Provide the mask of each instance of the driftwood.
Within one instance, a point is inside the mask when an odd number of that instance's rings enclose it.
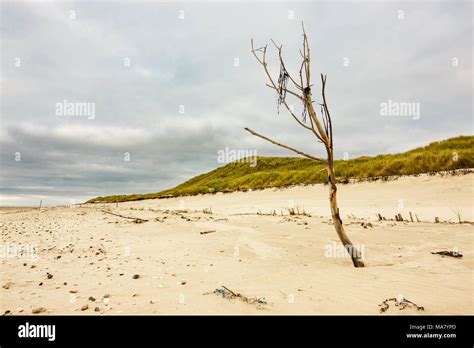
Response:
[[[113,215],[119,217],[133,220],[136,223],[140,223],[147,222],[148,220],[135,217],[130,217],[115,213],[105,210],[101,210],[102,212]]]
[[[355,267],[365,267],[361,252],[355,247],[345,232],[336,198],[337,188],[337,181],[334,169],[334,147],[332,121],[325,94],[326,88],[327,76],[321,74],[321,100],[316,105],[312,89],[315,84],[311,80],[311,62],[309,42],[303,25],[303,47],[300,51],[302,61],[299,70],[299,78],[293,78],[286,68],[282,54],[282,45],[279,46],[272,40],[278,54],[280,69],[278,80],[272,78],[266,59],[267,47],[254,48],[253,38],[251,42],[251,52],[262,67],[269,83],[265,85],[277,92],[278,111],[281,104],[285,107],[291,117],[303,128],[315,135],[315,140],[323,144],[326,151],[326,158],[321,158],[310,155],[290,146],[281,143],[269,137],[260,134],[246,127],[246,131],[255,136],[319,163],[323,163],[328,176],[329,192],[329,199],[332,219],[337,234],[341,242],[349,254]],[[302,104],[302,113],[300,117],[296,115],[293,108],[287,103],[286,96],[294,98]],[[319,108],[318,113],[315,108]]]
[[[381,307],[379,311],[382,313],[386,312],[390,306],[388,302],[394,302],[395,306],[399,307],[399,310],[403,310],[407,307],[413,307],[417,309],[417,311],[424,311],[424,307],[423,306],[419,306],[413,302],[410,301],[402,297],[401,298],[401,299],[394,298],[390,298],[385,300],[380,304],[378,305]]]
[[[199,233],[202,235],[216,232],[216,230],[210,230],[208,231],[203,231]]]
[[[435,254],[443,256],[448,256],[456,258],[462,258],[463,256],[463,255],[456,251],[440,251],[438,252],[431,252],[431,254]]]

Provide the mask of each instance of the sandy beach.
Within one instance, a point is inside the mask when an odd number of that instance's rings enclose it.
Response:
[[[367,182],[339,185],[338,199],[345,228],[352,241],[363,250],[366,267],[356,269],[342,250],[330,220],[327,186],[321,185],[141,201],[116,204],[93,204],[71,207],[51,207],[39,209],[1,208],[0,214],[2,252],[1,265],[0,311],[7,314],[102,314],[370,314],[388,315],[409,314],[473,314],[474,225],[458,222],[457,211],[461,214],[462,221],[473,221],[473,174],[455,176],[432,176],[404,177],[388,182]],[[383,314],[378,311],[383,300],[402,297],[425,308],[421,311],[410,305],[402,310],[392,304]],[[458,250],[462,258],[431,254],[442,250]],[[288,215],[291,206],[300,211],[301,215]],[[399,212],[406,221],[391,221]],[[225,288],[237,295],[227,298]],[[379,222],[378,213],[387,219]]]

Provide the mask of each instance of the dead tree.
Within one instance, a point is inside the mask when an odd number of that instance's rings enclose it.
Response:
[[[319,116],[315,110],[313,97],[310,66],[311,60],[307,35],[303,25],[303,51],[300,50],[302,61],[299,71],[299,81],[295,80],[286,69],[282,55],[282,45],[278,46],[273,40],[271,40],[277,51],[280,65],[280,71],[277,83],[271,76],[266,59],[267,45],[260,48],[254,48],[253,39],[251,41],[251,52],[262,66],[269,82],[267,86],[276,91],[278,108],[282,105],[299,125],[312,133],[318,141],[324,145],[327,155],[326,159],[313,156],[264,136],[248,128],[244,129],[251,134],[312,160],[325,164],[328,176],[330,208],[334,225],[340,240],[349,254],[355,267],[365,267],[360,251],[353,244],[345,232],[339,212],[336,195],[337,191],[334,167],[334,157],[333,130],[331,117],[326,99],[325,92],[327,77],[321,73],[321,103],[319,103],[320,111]],[[286,100],[289,95],[302,103],[303,111],[300,119],[289,105]],[[294,88],[287,87],[289,82]]]

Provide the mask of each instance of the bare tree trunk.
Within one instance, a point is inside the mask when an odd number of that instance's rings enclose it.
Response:
[[[360,252],[357,248],[353,246],[352,242],[346,234],[340,217],[339,210],[337,203],[337,191],[336,180],[334,172],[333,163],[333,156],[332,152],[328,151],[328,158],[327,167],[329,186],[329,198],[332,218],[334,225],[336,231],[341,242],[344,246],[346,250],[349,254],[355,267],[364,267],[364,263]]]
[[[344,247],[349,254],[355,267],[364,267],[364,264],[361,253],[352,243],[346,234],[340,217],[336,194],[337,194],[336,177],[334,172],[333,149],[333,138],[332,121],[327,103],[325,93],[326,77],[321,73],[322,99],[322,103],[318,103],[321,109],[320,117],[319,119],[314,106],[314,101],[312,95],[312,88],[310,68],[310,51],[307,37],[303,25],[303,50],[300,52],[303,57],[299,72],[300,82],[294,80],[286,69],[282,56],[282,45],[278,46],[272,39],[272,41],[278,51],[280,63],[280,73],[277,84],[270,74],[266,60],[267,46],[255,49],[253,43],[253,38],[251,42],[252,53],[256,59],[262,66],[270,82],[267,86],[277,91],[277,100],[278,106],[284,105],[289,113],[297,122],[302,127],[312,132],[319,142],[325,146],[327,154],[327,160],[309,155],[292,147],[285,145],[270,138],[262,135],[248,128],[244,128],[253,135],[261,138],[274,144],[321,163],[325,164],[328,175],[329,187],[329,196],[332,219],[339,238]],[[303,103],[302,121],[297,117],[285,100],[287,93],[296,98]],[[297,90],[295,91],[291,90],[287,85],[289,80]],[[309,126],[306,122],[306,116],[309,116]]]

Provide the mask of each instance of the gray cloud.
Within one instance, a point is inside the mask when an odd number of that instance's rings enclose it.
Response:
[[[305,134],[283,111],[277,116],[275,94],[264,86],[265,77],[249,51],[249,39],[253,36],[257,44],[268,43],[272,37],[283,45],[290,72],[297,72],[301,40],[300,21],[304,20],[311,42],[315,86],[319,88],[317,76],[321,72],[328,75],[328,97],[335,125],[336,151],[340,158],[345,151],[352,157],[405,150],[447,137],[472,133],[472,2],[256,2],[203,2],[181,3],[155,2],[8,2],[2,2],[1,53],[2,86],[0,148],[0,205],[36,205],[41,198],[48,204],[68,203],[71,198],[80,201],[98,195],[153,192],[173,186],[193,176],[217,167],[217,151],[224,148],[257,149],[260,155],[291,155],[245,133],[242,128],[246,126],[319,155],[323,153],[309,134]],[[420,102],[421,119],[380,116],[380,103],[390,100],[402,102]],[[55,116],[55,104],[64,100],[80,102],[95,102],[96,118]],[[278,66],[272,61],[270,68],[277,74]],[[21,59],[21,67],[15,67],[15,58]],[[294,11],[294,21],[288,18],[289,10]],[[179,10],[184,10],[184,19],[178,19]],[[16,152],[21,153],[21,161],[15,161]],[[130,153],[130,161],[124,161],[125,152]],[[179,112],[179,106],[184,104],[184,115]],[[403,10],[403,20],[397,17]],[[75,20],[69,17],[74,10]],[[342,64],[347,57],[348,67]],[[275,58],[273,50],[268,58]]]

